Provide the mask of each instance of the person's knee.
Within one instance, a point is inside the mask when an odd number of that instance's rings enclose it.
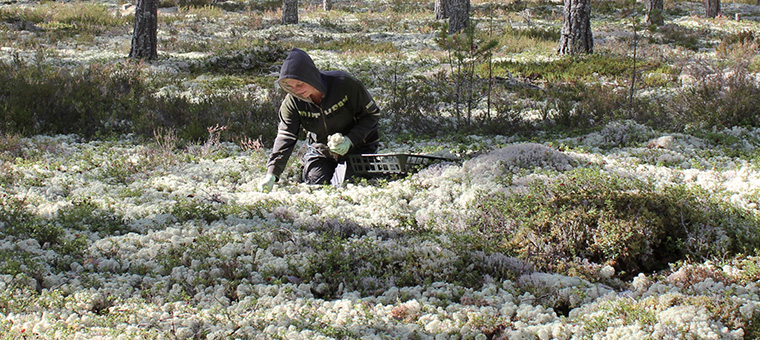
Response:
[[[303,181],[307,184],[329,184],[333,176],[335,169],[335,163],[325,159],[319,159],[314,161],[307,163],[304,168],[303,175]]]
[[[307,184],[317,184],[321,185],[326,184],[330,184],[338,162],[332,158],[326,145],[320,144],[312,144],[304,157],[304,165],[302,177],[303,181]]]
[[[332,173],[328,173],[323,169],[316,168],[312,168],[305,172],[303,180],[306,184],[310,184],[319,185],[329,184],[332,177]]]

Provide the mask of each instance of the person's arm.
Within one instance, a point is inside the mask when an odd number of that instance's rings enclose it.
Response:
[[[354,146],[361,144],[370,133],[377,130],[379,120],[381,115],[378,107],[372,97],[360,81],[354,78],[349,78],[352,83],[348,88],[351,92],[349,95],[356,111],[355,118],[356,122],[354,126],[345,136],[350,139]]]
[[[269,160],[267,164],[267,172],[273,175],[279,179],[284,170],[296,144],[300,127],[300,117],[293,97],[289,94],[282,102],[279,113],[279,118],[278,131]]]

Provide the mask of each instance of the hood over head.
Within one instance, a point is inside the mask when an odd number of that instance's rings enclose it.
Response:
[[[285,83],[285,79],[293,79],[298,80],[310,85],[325,95],[326,91],[324,83],[323,83],[320,70],[316,66],[310,56],[301,49],[293,48],[283,63],[277,83],[282,88],[287,92],[299,99],[306,101],[311,102],[311,98],[304,98],[298,95]]]

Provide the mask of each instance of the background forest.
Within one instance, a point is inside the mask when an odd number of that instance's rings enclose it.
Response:
[[[754,339],[760,337],[760,241],[758,207],[760,200],[760,56],[760,7],[754,2],[722,2],[714,18],[702,2],[664,1],[661,24],[652,22],[647,2],[590,0],[593,51],[560,54],[565,10],[562,2],[540,0],[470,1],[468,27],[454,33],[433,1],[333,1],[328,11],[322,1],[299,1],[296,22],[286,23],[293,8],[278,1],[158,0],[156,56],[132,59],[136,4],[117,1],[19,1],[0,3],[0,337],[6,339],[355,339]],[[272,193],[256,192],[276,130],[277,109],[285,93],[273,86],[282,61],[293,46],[307,51],[322,70],[344,69],[362,80],[383,111],[381,152],[420,153],[453,158],[408,175],[358,181],[338,188],[298,184],[300,160],[295,156]]]

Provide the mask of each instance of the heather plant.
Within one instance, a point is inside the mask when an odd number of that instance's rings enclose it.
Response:
[[[549,83],[541,90],[524,88],[516,92],[518,97],[531,99],[503,108],[514,110],[528,110],[536,113],[530,120],[518,115],[509,119],[531,124],[526,126],[537,126],[549,131],[565,131],[570,130],[580,132],[592,130],[611,122],[626,120],[632,120],[644,125],[659,129],[672,127],[674,123],[672,115],[668,113],[667,104],[663,99],[636,95],[631,98],[629,89],[619,86],[598,83],[572,82],[568,83]]]
[[[235,33],[235,38],[228,40],[206,40],[172,39],[164,40],[163,43],[166,50],[186,52],[190,52],[194,51],[204,53],[208,51],[215,51],[218,56],[228,59],[234,63],[234,59],[243,59],[248,58],[247,63],[239,66],[240,68],[249,70],[253,69],[251,64],[255,65],[266,60],[271,57],[264,54],[260,55],[261,60],[251,60],[250,55],[260,53],[264,49],[269,49],[270,53],[276,53],[277,47],[270,42],[262,41],[261,39],[243,35],[239,33]],[[254,18],[249,18],[252,22],[246,25],[254,27],[263,26],[261,22]],[[201,72],[205,71],[202,67],[196,68]]]
[[[381,43],[369,41],[362,39],[349,38],[335,39],[327,37],[321,37],[319,36],[315,38],[315,43],[313,44],[313,48],[328,50],[349,50],[356,51],[357,53],[368,52],[373,53],[392,54],[398,50],[392,42]]]
[[[405,76],[407,70],[395,66],[386,86],[392,88],[388,100],[384,107],[391,116],[385,129],[389,132],[394,131],[396,136],[405,132],[424,135],[435,135],[439,131],[452,128],[453,122],[441,114],[440,101],[448,99],[448,96],[440,91],[446,83],[445,75],[439,74],[432,79],[422,76]]]
[[[749,59],[760,50],[760,38],[753,31],[745,30],[740,32],[727,35],[716,48],[716,53],[720,56],[726,58],[733,58],[742,57]]]
[[[595,0],[590,2],[595,12],[601,15],[615,15],[625,10],[628,10],[632,4],[632,2],[628,0],[617,0],[611,1]],[[643,4],[638,4],[639,8],[643,8]]]
[[[256,40],[252,41],[244,40],[245,47],[240,49],[232,49],[229,45],[222,49],[215,49],[218,53],[194,64],[190,69],[199,73],[209,73],[207,72],[235,75],[248,74],[252,74],[256,75],[273,71],[276,69],[276,64],[280,62],[287,56],[287,52],[284,46],[274,43]],[[203,50],[209,49],[205,46]]]
[[[117,212],[107,209],[101,208],[91,197],[74,198],[67,208],[59,210],[54,219],[55,224],[60,226],[69,230],[76,230],[82,232],[90,232],[103,235],[115,235],[128,233],[132,230]]]
[[[647,304],[643,302],[624,300],[614,300],[600,304],[593,314],[579,316],[579,319],[583,320],[584,328],[589,334],[597,334],[608,329],[612,324],[636,325],[643,328],[650,329],[657,323],[656,314]],[[621,321],[620,317],[621,315],[625,316]],[[610,317],[615,314],[615,317]]]
[[[193,220],[201,220],[210,223],[222,219],[226,216],[221,208],[221,205],[217,202],[211,202],[200,199],[187,198],[178,200],[176,202],[171,208],[170,213],[174,218],[176,222],[181,223]]]
[[[350,25],[342,21],[341,18],[352,14],[349,12],[345,12],[341,10],[331,10],[323,12],[317,14],[318,18],[317,19],[321,28],[334,32],[338,32],[345,33],[354,28],[357,32],[361,31],[361,27],[357,24]]]
[[[21,274],[30,275],[39,282],[44,275],[48,275],[52,271],[67,270],[70,263],[81,258],[87,243],[86,237],[78,234],[71,234],[68,230],[66,225],[61,225],[55,218],[49,219],[41,217],[28,211],[26,207],[27,202],[2,194],[0,198],[2,205],[0,209],[0,240],[12,240],[17,245],[12,249],[6,249],[0,250],[0,256],[3,260],[0,269],[0,274],[7,275],[17,275]],[[46,264],[39,252],[39,246],[50,250],[55,261]]]
[[[209,11],[212,10],[219,11],[219,9],[212,6],[215,1],[207,0],[172,0],[163,5],[166,7],[172,7],[169,5],[174,5],[174,6],[186,8],[198,8]]]
[[[596,83],[601,77],[610,79],[621,78],[628,78],[633,62],[631,57],[624,57],[613,54],[597,53],[591,55],[581,56],[564,56],[556,60],[550,61],[521,62],[515,61],[501,61],[494,64],[495,73],[503,73],[507,70],[511,75],[535,79],[540,79],[552,82],[552,84],[572,82],[585,82]],[[670,66],[656,60],[641,60],[637,64],[651,72],[664,73],[670,73]]]
[[[719,200],[705,200],[706,193],[683,186],[676,186],[657,189],[642,181],[589,168],[570,171],[547,184],[539,180],[530,183],[525,193],[501,194],[483,198],[478,204],[474,225],[485,234],[502,242],[504,249],[518,254],[544,268],[565,272],[582,261],[610,265],[626,275],[665,269],[669,263],[688,257],[710,257],[720,254],[750,252],[757,246],[758,238],[751,233],[756,217]]]
[[[547,84],[546,88],[542,91],[527,89],[520,91],[523,95],[534,100],[527,103],[527,108],[537,111],[537,117],[533,118],[536,124],[548,130],[587,129],[604,124],[621,117],[620,113],[625,107],[625,94],[615,88],[606,87],[599,84],[586,84],[579,81],[567,84]]]
[[[5,236],[28,235],[33,229],[32,225],[38,224],[37,217],[26,209],[27,201],[2,193],[0,196],[0,201],[3,205],[0,205],[0,226],[2,226],[3,235]]]
[[[25,151],[24,144],[19,134],[7,133],[0,134],[0,160],[7,160],[11,161],[18,157],[24,157]]]
[[[520,28],[516,28],[509,25],[501,33],[496,36],[499,42],[499,46],[502,46],[505,52],[512,53],[527,53],[531,52],[538,53],[545,53],[548,51],[553,51],[556,47],[556,43],[559,39],[560,33],[559,29],[555,27],[531,26]]]
[[[721,264],[727,265],[731,265],[743,271],[737,273],[737,279],[741,282],[755,282],[760,280],[760,256],[743,255],[739,255],[733,258],[728,259]]]
[[[128,62],[123,64],[103,65],[94,64],[71,71],[54,67],[38,57],[32,66],[17,56],[12,62],[0,61],[4,104],[0,111],[6,131],[31,135],[43,133],[56,134],[76,133],[87,137],[129,132],[127,119],[139,106],[135,99],[146,95],[146,87],[140,80],[139,69]],[[29,97],[38,98],[34,101],[24,100]]]
[[[329,298],[331,294],[339,293],[341,289],[356,290],[370,294],[384,291],[393,287],[404,287],[437,282],[454,282],[465,287],[479,288],[484,284],[483,277],[487,276],[497,280],[514,276],[520,270],[518,261],[510,262],[506,256],[469,249],[464,244],[460,248],[446,238],[425,233],[417,235],[410,233],[393,237],[389,240],[376,239],[370,236],[353,236],[346,238],[337,237],[328,233],[303,245],[314,251],[308,253],[309,266],[296,274],[310,282],[316,287],[316,295]],[[402,252],[393,249],[404,248],[409,250]]]
[[[667,25],[662,27],[661,27],[656,30],[657,34],[652,37],[653,42],[671,44],[690,50],[695,51],[704,46],[703,38],[709,33],[709,31],[685,27],[677,25]]]
[[[106,165],[100,166],[101,170],[99,178],[105,183],[122,184],[128,184],[134,181],[136,177],[140,177],[146,175],[146,173],[150,171],[158,164],[159,160],[152,160],[145,157],[126,155],[118,156],[110,157],[109,161]]]
[[[271,110],[272,102],[255,102],[241,93],[229,93],[197,99],[173,96],[156,99],[152,108],[145,108],[135,120],[135,130],[139,135],[149,136],[155,128],[176,129],[178,138],[186,142],[194,142],[206,140],[208,133],[208,127],[220,124],[228,126],[228,136],[261,136],[264,141],[273,140],[275,131],[276,117]]]
[[[403,13],[419,13],[428,10],[429,2],[422,0],[391,0],[389,3],[390,10],[394,12]]]
[[[0,274],[5,275],[12,275],[16,276],[27,275],[41,271],[41,265],[37,259],[31,254],[24,252],[20,252],[15,249],[4,249],[0,251],[0,258],[2,261],[0,267]],[[6,304],[3,306],[11,306],[11,304]]]
[[[666,105],[667,111],[673,113],[673,121],[678,129],[694,125],[701,126],[731,127],[735,126],[754,127],[758,126],[757,113],[757,107],[760,107],[760,87],[754,79],[754,75],[747,71],[746,65],[739,63],[728,70],[710,74],[704,69],[696,68],[692,75],[696,80],[694,84],[685,86],[678,89],[673,97]]]
[[[4,160],[0,159],[0,188],[3,188],[7,186],[13,185],[20,178],[20,174],[12,168],[11,163]]]
[[[158,127],[153,130],[153,142],[148,144],[144,150],[143,148],[143,157],[154,159],[156,160],[158,164],[167,167],[176,163],[178,158],[176,152],[180,146],[180,142],[175,129],[165,129],[161,127]]]
[[[271,101],[278,99],[273,95],[258,101],[240,92],[204,96],[199,99],[177,96],[155,96],[152,89],[156,85],[150,83],[143,73],[143,65],[128,61],[111,64],[95,64],[70,70],[56,68],[45,62],[45,57],[39,57],[30,65],[18,56],[11,62],[0,61],[2,97],[5,103],[0,109],[4,131],[26,135],[43,134],[78,134],[87,138],[114,136],[137,132],[139,136],[150,137],[156,128],[175,129],[179,138],[185,141],[195,141],[204,138],[207,133],[207,127],[222,124],[228,125],[230,136],[262,136],[266,140],[273,138],[275,119],[270,110],[275,106]],[[249,65],[245,61],[255,58],[215,64],[230,72],[253,69],[262,73],[262,64]],[[23,100],[29,96],[40,99],[33,101]],[[219,90],[211,87],[210,92]]]
[[[98,34],[111,29],[126,29],[132,21],[130,17],[113,15],[112,11],[102,4],[90,3],[75,4],[69,3],[46,2],[37,6],[27,7],[0,7],[0,20],[7,22],[17,22],[21,28],[31,25],[36,25],[36,29],[44,32],[49,39],[56,40],[80,34]]]

